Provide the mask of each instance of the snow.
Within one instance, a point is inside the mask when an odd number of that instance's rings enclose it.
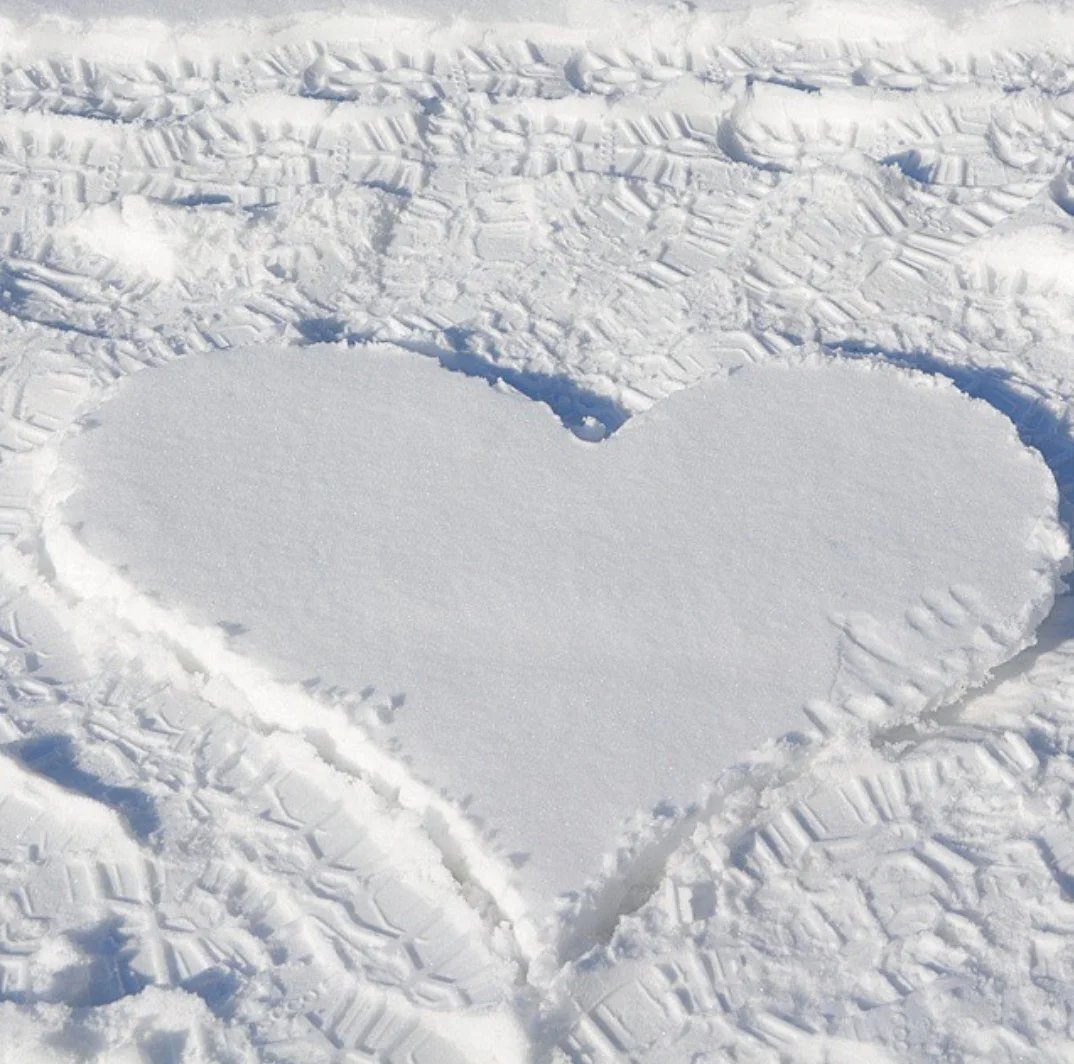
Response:
[[[202,625],[234,630],[229,646],[264,663],[276,679],[352,697],[376,743],[404,758],[422,781],[465,806],[500,855],[515,862],[532,906],[586,885],[635,812],[658,819],[701,798],[705,785],[768,741],[809,728],[805,705],[884,699],[891,721],[948,698],[1023,646],[1048,609],[1067,545],[1057,523],[1054,478],[1002,417],[937,380],[890,369],[831,363],[743,370],[674,396],[597,445],[568,433],[548,409],[400,351],[314,347],[198,356],[124,382],[87,431],[62,447],[59,461],[79,488],[58,517],[91,553],[160,605]],[[87,568],[62,559],[62,546],[50,552],[61,581]]]
[[[119,206],[103,205],[89,211],[63,229],[62,234],[80,244],[82,251],[112,259],[134,274],[144,274],[156,280],[170,281],[175,275],[176,251],[169,243],[167,230],[154,215],[152,205],[142,197],[125,197]]]
[[[0,1042],[0,1061],[472,1064],[677,1064],[688,1061],[1063,1061],[1072,1058],[1074,604],[1063,575],[1074,499],[1071,265],[1074,12],[1067,3],[647,1],[186,4],[9,0],[0,6]]]

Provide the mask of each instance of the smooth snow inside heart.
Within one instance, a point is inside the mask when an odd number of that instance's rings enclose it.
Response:
[[[1021,445],[1005,418],[943,383],[890,369],[828,362],[747,370],[671,397],[600,445],[582,442],[563,429],[546,408],[444,370],[431,360],[384,349],[311,348],[216,353],[136,375],[99,412],[100,424],[63,444],[61,455],[84,485],[65,505],[64,519],[93,553],[196,623],[229,627],[234,647],[270,665],[279,677],[383,694],[367,724],[382,745],[409,759],[414,773],[468,807],[502,854],[516,854],[523,883],[535,898],[578,887],[596,872],[633,812],[697,799],[705,784],[766,741],[807,726],[806,702],[865,706],[873,693],[893,715],[949,694],[1021,648],[1048,607],[1067,549],[1056,522],[1056,486],[1039,456]]]

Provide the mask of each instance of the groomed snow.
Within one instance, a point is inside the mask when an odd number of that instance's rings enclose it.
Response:
[[[535,910],[598,875],[636,812],[658,820],[696,801],[725,768],[748,761],[769,741],[810,730],[812,715],[858,710],[879,698],[888,723],[951,696],[1023,647],[1048,609],[1068,548],[1057,523],[1055,481],[1038,455],[1021,444],[1008,420],[940,380],[887,367],[816,359],[794,366],[742,369],[671,397],[599,444],[579,441],[544,406],[405,352],[382,348],[314,347],[218,352],[131,377],[61,451],[61,478],[80,484],[59,518],[88,550],[141,594],[198,626],[229,631],[228,647],[266,666],[274,679],[353,698],[358,726],[476,820],[495,852],[511,860]],[[55,532],[45,540],[60,579],[88,600],[117,593]],[[203,667],[227,675],[227,663],[209,661]]]

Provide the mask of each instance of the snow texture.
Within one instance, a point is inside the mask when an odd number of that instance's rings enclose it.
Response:
[[[737,1061],[1068,1061],[1074,1051],[1074,604],[1061,583],[1073,508],[1074,15],[1065,3],[0,4],[0,1061],[301,1062],[364,1060],[396,1064]],[[474,685],[435,674],[433,650],[458,650],[468,629],[435,625],[412,671],[401,654],[385,664],[390,633],[376,619],[405,614],[402,595],[415,578],[456,593],[431,537],[407,533],[379,541],[402,578],[355,595],[306,566],[312,527],[357,581],[362,571],[334,511],[367,490],[395,496],[400,514],[422,509],[405,476],[386,477],[406,455],[428,454],[449,473],[426,500],[458,517],[441,548],[505,604],[517,579],[529,620],[475,629],[515,659],[509,670],[465,645]],[[706,743],[654,739],[583,715],[587,743],[562,743],[533,727],[533,755],[477,717],[489,690],[521,698],[511,726],[530,723],[549,684],[577,692],[530,651],[542,643],[562,652],[589,690],[601,679],[578,659],[613,632],[607,614],[664,656],[627,655],[617,643],[606,684],[658,729],[711,712],[728,746],[708,759]],[[724,640],[707,677],[673,668],[692,648],[672,637],[687,601],[701,612],[711,600],[690,567],[746,604],[741,657]],[[554,484],[553,506],[616,513],[615,478],[592,469],[619,462],[642,504],[606,526],[606,547],[633,530],[649,535],[613,566],[581,515],[537,537],[489,500],[532,515],[541,498],[524,485]],[[610,584],[590,579],[590,596],[625,610],[558,622],[577,553],[605,565]],[[759,545],[712,553],[687,515],[759,521]],[[536,833],[531,808],[504,799],[535,785],[549,763],[593,808],[559,791]],[[699,696],[720,669],[746,677],[741,697],[713,707]],[[146,504],[189,534],[124,532]],[[361,507],[351,527],[381,534],[394,518],[388,507]],[[378,401],[385,428],[367,433],[353,413]],[[722,474],[737,486],[730,511],[707,489]],[[807,552],[787,527],[830,529]],[[416,419],[438,440],[434,450],[406,430]],[[369,647],[344,644],[343,614]],[[809,593],[858,595],[853,610]]]

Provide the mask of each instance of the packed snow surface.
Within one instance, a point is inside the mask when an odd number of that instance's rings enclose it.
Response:
[[[163,607],[235,632],[231,646],[262,661],[281,680],[355,693],[376,690],[388,698],[366,725],[437,789],[466,804],[538,898],[581,888],[635,813],[688,804],[720,773],[770,740],[809,727],[806,705],[883,699],[892,720],[957,691],[1020,647],[1050,604],[1055,572],[1067,551],[1057,524],[1055,481],[1038,455],[1022,446],[1007,419],[943,382],[888,367],[836,363],[744,369],[669,398],[600,443],[581,442],[544,407],[398,350],[314,348],[215,353],[127,379],[88,431],[66,443],[60,455],[81,487],[62,513],[86,548]],[[87,566],[63,560],[61,547],[51,551],[62,581]]]
[[[1074,496],[1074,77],[1074,10],[1067,3],[592,0],[376,2],[0,1],[0,1063],[607,1064],[1069,1061],[1074,1053],[1074,603],[1064,583]]]

